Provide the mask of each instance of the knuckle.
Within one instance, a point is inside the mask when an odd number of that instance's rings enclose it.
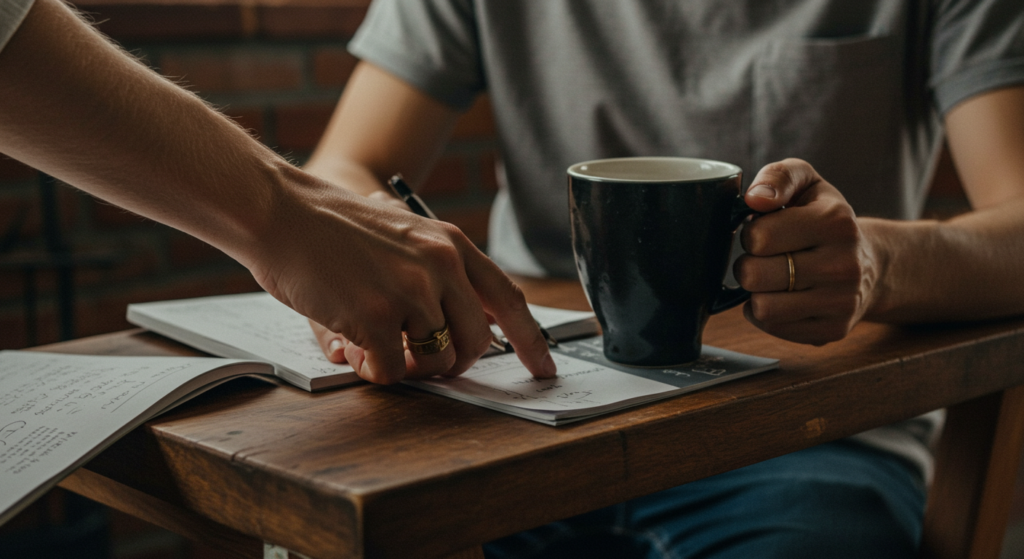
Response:
[[[824,213],[824,217],[827,221],[830,232],[839,240],[847,242],[856,242],[860,240],[861,234],[859,226],[856,220],[856,216],[852,208],[848,204],[837,201],[829,204]]]
[[[786,167],[789,172],[794,169],[798,169],[807,172],[813,172],[814,170],[810,163],[803,159],[790,157],[783,159],[780,163]]]
[[[467,359],[475,359],[482,355],[486,352],[490,345],[491,335],[489,328],[485,326],[481,326],[476,328],[468,328],[464,330],[472,330],[459,333],[459,338],[454,345],[456,345],[459,354],[460,360],[464,357]]]
[[[860,261],[855,258],[843,255],[843,257],[833,258],[823,265],[822,275],[830,282],[841,285],[858,285],[863,271]]]
[[[751,296],[750,302],[752,315],[759,321],[763,323],[769,323],[773,321],[775,310],[769,300],[765,297],[755,294]]]
[[[761,286],[761,275],[758,269],[757,262],[752,258],[747,256],[743,256],[738,259],[734,265],[734,274],[741,287],[749,291],[757,291]]]
[[[745,250],[752,255],[757,256],[766,256],[770,238],[770,234],[766,226],[755,221],[747,225],[743,237]]]
[[[791,160],[782,160],[784,161],[773,162],[766,165],[762,168],[762,172],[771,180],[781,183],[791,183],[793,178],[791,168],[787,162]]]
[[[421,242],[422,252],[427,260],[433,265],[445,270],[456,269],[461,266],[461,254],[454,244],[448,239],[438,236],[425,236]]]

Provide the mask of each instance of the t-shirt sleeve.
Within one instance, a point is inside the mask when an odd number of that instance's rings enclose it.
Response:
[[[32,5],[34,0],[0,0],[0,51],[4,48],[24,19]]]
[[[944,114],[958,103],[970,97],[990,90],[1024,83],[1024,7],[1019,0],[943,0],[938,2],[932,29],[930,82],[939,110]]]
[[[445,104],[461,110],[469,107],[473,100],[485,87],[474,7],[471,0],[376,0],[371,6],[362,25],[347,47],[352,54],[385,70]]]

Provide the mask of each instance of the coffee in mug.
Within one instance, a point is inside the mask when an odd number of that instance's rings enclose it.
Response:
[[[576,164],[568,168],[570,213],[576,265],[589,301],[602,326],[605,357],[612,361],[634,366],[666,367],[689,363],[700,357],[702,332],[709,316],[740,304],[751,296],[745,290],[723,286],[734,234],[744,219],[753,213],[740,196],[742,170],[736,165],[712,160],[676,157],[632,157],[589,161]]]

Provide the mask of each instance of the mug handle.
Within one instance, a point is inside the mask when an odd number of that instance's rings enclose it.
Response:
[[[709,312],[713,315],[724,311],[730,309],[743,303],[750,299],[751,293],[741,287],[731,288],[723,285],[716,299],[712,304]],[[758,216],[763,214],[755,211],[746,205],[742,194],[737,197],[732,209],[730,225],[734,234],[747,217],[753,215]]]

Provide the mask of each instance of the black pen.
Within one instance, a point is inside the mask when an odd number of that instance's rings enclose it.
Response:
[[[395,174],[386,184],[394,195],[405,202],[414,213],[426,218],[437,220],[437,216],[430,210],[419,196],[414,193],[404,180],[400,174]]]
[[[386,183],[391,193],[406,203],[415,214],[430,219],[437,220],[437,217],[422,200],[408,185],[400,174],[395,174]],[[508,341],[496,335],[492,332],[491,348],[507,353],[515,352]],[[545,328],[538,323],[539,328],[549,347],[557,347],[558,343],[548,332]]]

